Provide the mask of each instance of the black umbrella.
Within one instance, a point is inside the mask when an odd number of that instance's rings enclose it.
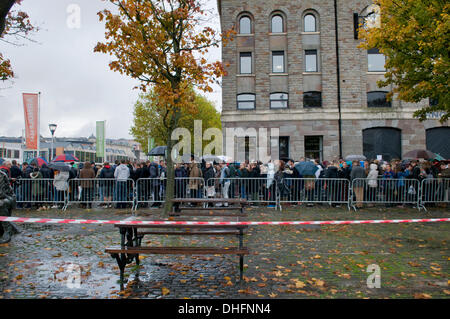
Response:
[[[146,155],[151,156],[166,156],[166,154],[167,146],[158,146],[154,148]]]
[[[52,163],[48,164],[48,167],[53,169],[56,170],[61,171],[65,171],[69,172],[71,168],[70,166],[62,162],[54,162],[56,163]]]

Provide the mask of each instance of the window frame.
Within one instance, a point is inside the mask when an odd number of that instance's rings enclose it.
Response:
[[[239,34],[242,35],[249,35],[253,34],[253,22],[252,18],[248,15],[246,14],[244,14],[240,16],[238,22],[239,20]],[[249,21],[249,33],[242,33],[242,22],[241,24],[242,19],[245,19],[246,17]]]
[[[256,107],[256,94],[252,93],[241,93],[236,95],[236,104],[237,110],[254,110]],[[253,104],[253,108],[240,108],[239,106],[241,101],[241,103],[247,103],[252,102]],[[253,98],[254,99],[242,100],[240,101],[239,98],[240,96],[244,96],[245,95],[252,96]]]
[[[239,55],[239,74],[253,74],[253,56],[252,52],[240,52]],[[243,73],[242,66],[243,66],[242,59],[244,57],[250,57],[250,72],[248,73]]]
[[[279,136],[278,140],[279,154],[279,158],[289,158],[290,156],[290,136]],[[286,139],[287,156],[282,156],[281,153],[281,139]]]
[[[312,159],[316,159],[318,157],[311,158],[307,156],[307,152],[314,153],[314,152],[318,152],[319,154],[319,158],[322,163],[323,159],[323,150],[324,152],[323,145],[323,135],[307,135],[309,136],[304,136],[304,147],[305,157]],[[319,138],[319,149],[317,150],[307,149],[306,145],[307,141],[308,138]]]
[[[269,96],[269,101],[270,109],[288,109],[289,107],[289,93],[285,92],[271,92]],[[274,107],[272,106],[272,102],[286,102],[286,107]],[[281,94],[286,96],[286,99],[278,98],[276,99],[274,99],[271,97],[277,95]]]
[[[305,60],[304,64],[305,72],[310,73],[315,73],[319,72],[318,59],[318,50],[316,49],[313,49],[309,50],[304,50],[304,60]],[[307,56],[309,56],[310,55],[314,55],[315,57],[315,70],[313,71],[308,71]],[[311,53],[314,52],[314,54]]]
[[[372,108],[392,108],[392,100],[388,100],[387,97],[386,97],[389,92],[387,91],[370,91],[368,92],[367,93],[367,107]],[[389,104],[387,105],[381,105],[383,106],[375,105],[369,105],[369,95],[371,95],[374,93],[384,93],[385,95],[385,104]]]
[[[303,107],[306,108],[322,108],[323,105],[322,100],[322,92],[320,91],[305,91],[307,92],[303,92]],[[318,93],[320,98],[320,105],[318,106],[307,106],[305,102],[305,95],[308,94],[315,94]]]
[[[280,13],[276,13],[272,15],[270,21],[270,32],[274,34],[286,33],[284,32],[286,32],[284,23],[285,21],[284,17]],[[277,17],[281,19],[281,31],[274,32],[274,19],[277,18]]]
[[[316,15],[310,12],[307,12],[303,17],[303,32],[318,32],[318,28],[317,19]],[[314,18],[314,31],[307,31],[306,28],[306,19],[309,15],[310,16]]]
[[[272,73],[286,73],[285,51],[272,51],[272,69]],[[274,62],[274,57],[277,56],[282,56],[283,60],[282,71],[276,71],[274,67],[275,67]]]
[[[373,48],[368,50],[367,51],[367,59],[368,69],[367,67],[368,72],[386,72],[385,64],[386,62],[386,56],[381,53],[380,53],[378,48]],[[383,56],[384,60],[383,69],[370,69],[370,65],[369,60],[370,56],[375,56],[373,55],[378,55]]]

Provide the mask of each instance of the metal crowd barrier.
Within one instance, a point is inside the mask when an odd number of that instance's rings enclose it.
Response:
[[[31,207],[31,205],[35,203],[40,204],[56,205],[60,205],[64,206],[67,195],[68,189],[59,190],[55,188],[53,179],[40,179],[24,178],[22,179],[18,179],[13,185],[13,189],[15,193],[16,197],[16,201],[19,207],[23,207],[25,203],[27,205],[24,207]]]
[[[389,207],[395,204],[411,204],[418,208],[419,208],[420,195],[421,191],[419,181],[412,179],[387,179],[379,178],[376,180],[371,180],[359,178],[352,181],[352,190],[350,199],[351,205],[354,209],[363,207],[363,204],[383,204]]]
[[[167,178],[145,178],[136,180],[136,198],[135,209],[140,208],[138,207],[159,206],[166,201],[166,188]],[[176,177],[174,183],[175,183],[174,196],[177,198],[204,198],[204,182],[203,178],[197,177],[198,178],[182,177]]]
[[[68,183],[69,187],[66,207],[73,204],[83,204],[87,205],[96,204],[103,204],[112,206],[115,205],[125,208],[130,203],[132,208],[134,208],[135,194],[135,185],[132,179],[123,180],[96,178],[92,179],[78,178],[69,180]]]
[[[389,206],[396,204],[410,204],[419,209],[425,209],[426,205],[438,203],[450,203],[450,179],[426,179],[420,182],[412,179],[384,179],[380,178],[376,180],[356,179],[351,182],[346,179],[326,179],[284,178],[278,183],[274,178],[268,186],[268,178],[228,178],[226,183],[221,183],[219,178],[210,178],[205,182],[203,178],[175,178],[175,198],[245,198],[252,205],[267,204],[282,209],[282,204],[295,203],[309,203],[344,204],[355,209],[360,208],[365,204],[382,204]],[[65,187],[58,186],[59,190],[54,186],[54,179],[19,179],[12,185],[16,195],[18,207],[30,207],[34,204],[58,205],[65,210],[69,205],[78,204],[103,204],[110,207],[130,205],[134,209],[151,205],[160,205],[166,201],[166,178],[154,178],[138,179],[135,183],[131,178],[124,181],[118,181],[114,179],[72,179],[67,182]]]
[[[267,178],[228,178],[226,182],[221,183],[219,178],[212,178],[207,181],[205,189],[206,196],[210,198],[229,198],[233,199],[235,198],[246,199],[251,204],[263,204],[261,203],[273,204],[276,209],[278,202],[277,182],[273,179],[270,185]]]
[[[350,210],[349,202],[350,186],[349,180],[345,179],[327,179],[323,178],[319,179],[311,178],[283,178],[278,186],[280,209],[283,203],[316,203],[334,205],[346,204]]]
[[[425,179],[421,181],[420,203],[420,207],[426,210],[425,204],[431,204],[450,203],[450,178],[435,178],[431,179]]]

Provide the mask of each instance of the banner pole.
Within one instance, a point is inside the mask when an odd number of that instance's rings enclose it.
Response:
[[[38,92],[38,117],[37,134],[37,149],[38,147],[37,154],[37,158],[39,157],[40,153],[40,118],[41,100],[41,92]]]

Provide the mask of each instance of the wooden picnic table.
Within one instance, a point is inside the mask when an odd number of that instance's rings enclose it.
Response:
[[[239,256],[240,270],[240,281],[243,276],[244,255],[249,255],[249,250],[243,244],[243,239],[245,231],[248,227],[247,225],[172,225],[135,225],[131,224],[127,225],[116,224],[115,227],[119,229],[121,240],[120,246],[107,247],[105,251],[111,255],[111,257],[116,259],[120,272],[120,277],[121,289],[123,289],[124,277],[124,272],[126,265],[132,263],[135,259],[136,265],[139,265],[139,254],[145,254],[180,255],[200,255],[233,254]],[[171,247],[165,246],[161,247],[151,246],[142,246],[142,238],[147,235],[195,236],[217,236],[234,235],[238,237],[239,241],[238,247],[190,247],[186,246],[176,247]]]

